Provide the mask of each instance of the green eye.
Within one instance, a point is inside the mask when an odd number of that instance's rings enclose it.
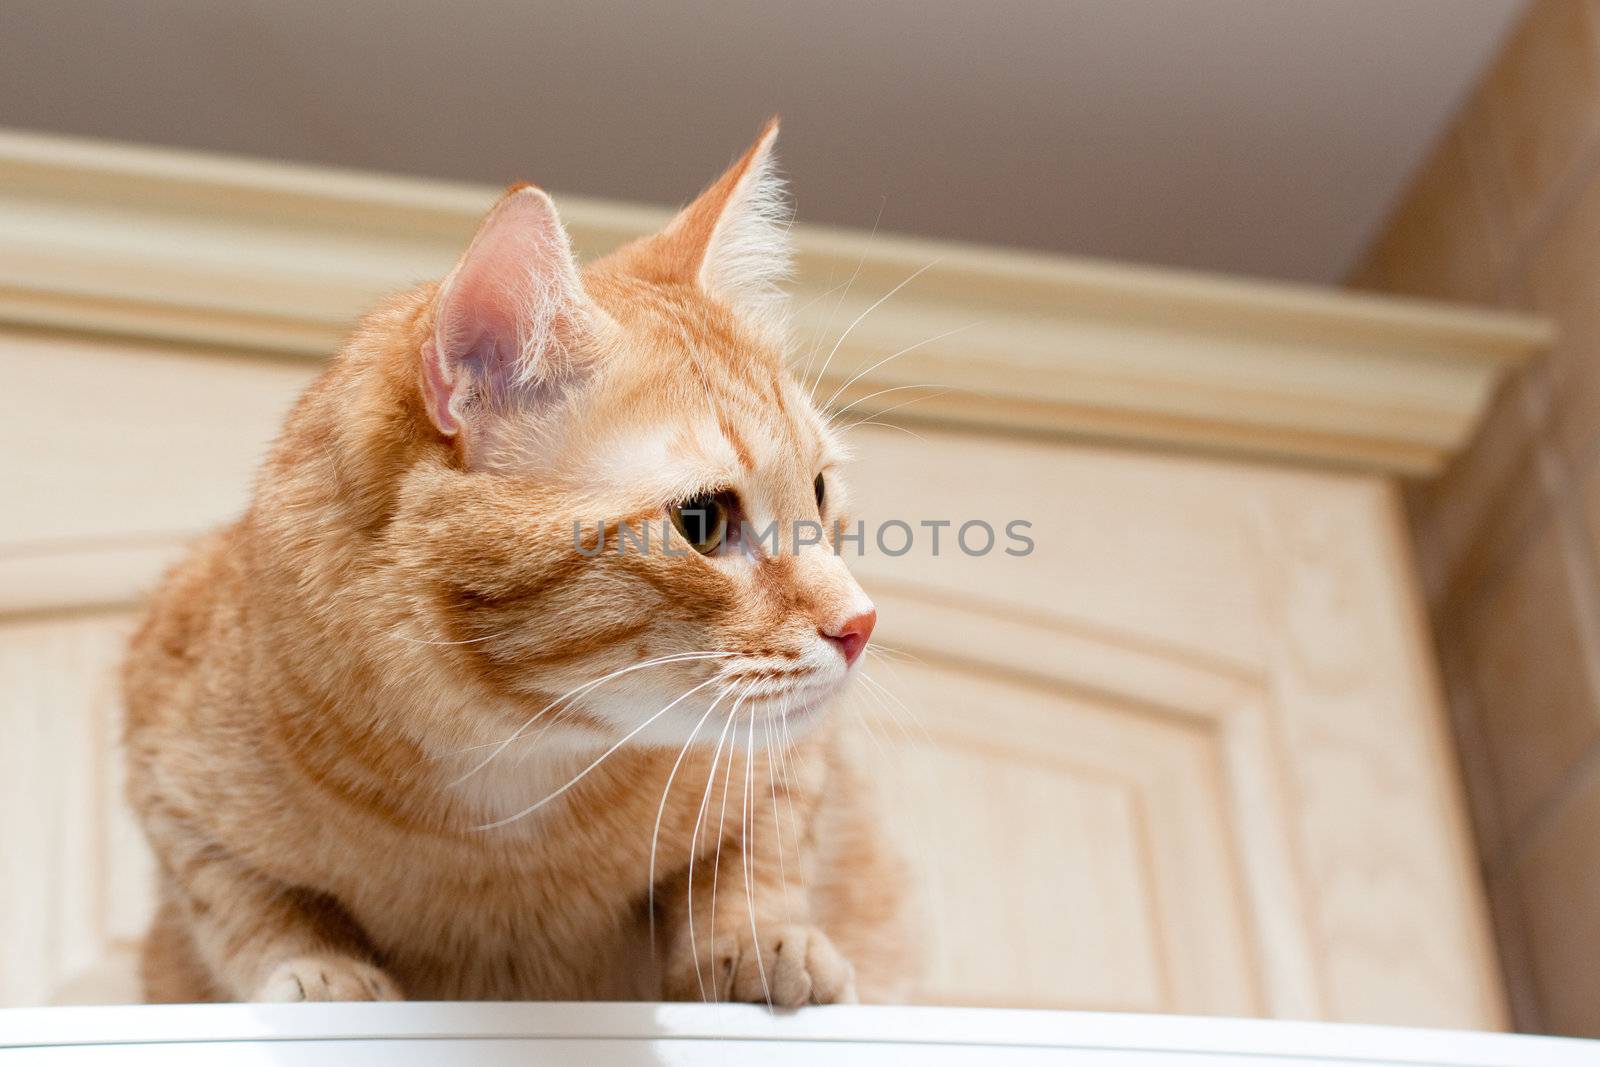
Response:
[[[823,505],[825,497],[825,483],[824,476],[819,473],[814,480],[814,487],[816,502],[820,512]]]
[[[710,555],[720,546],[726,533],[729,509],[723,494],[701,494],[672,508],[669,514],[674,527],[701,554]]]

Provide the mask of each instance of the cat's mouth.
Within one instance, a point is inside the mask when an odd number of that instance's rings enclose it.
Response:
[[[823,669],[811,664],[775,664],[758,662],[751,664],[742,664],[724,673],[723,682],[733,694],[728,699],[729,714],[738,719],[787,729],[814,722],[822,718],[828,708],[843,692],[853,673],[848,667],[843,671]]]
[[[838,695],[842,687],[838,682],[812,682],[786,688],[780,691],[765,694],[747,701],[745,709],[753,720],[793,725],[816,718]]]

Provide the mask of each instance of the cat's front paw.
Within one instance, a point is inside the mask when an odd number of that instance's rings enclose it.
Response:
[[[374,966],[348,957],[328,955],[296,957],[278,965],[250,998],[255,1001],[276,1002],[344,1001],[394,1001],[404,999],[399,988],[389,976]]]
[[[823,932],[814,926],[786,925],[760,931],[759,941],[748,929],[718,939],[711,961],[703,961],[697,975],[692,958],[669,970],[666,994],[670,999],[691,1000],[707,999],[752,1003],[767,1003],[779,1007],[796,1007],[809,1004],[844,1004],[857,1002],[854,969]]]

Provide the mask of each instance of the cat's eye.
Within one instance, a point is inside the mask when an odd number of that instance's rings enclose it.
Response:
[[[670,509],[669,515],[674,527],[701,554],[710,555],[722,544],[727,529],[730,507],[727,493],[698,495]]]
[[[821,510],[825,499],[825,480],[823,475],[819,473],[814,480],[814,489],[816,501],[819,511]]]

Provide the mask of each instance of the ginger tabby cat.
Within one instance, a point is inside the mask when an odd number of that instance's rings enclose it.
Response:
[[[505,194],[447,279],[395,297],[369,315],[292,411],[240,520],[202,540],[160,585],[125,667],[130,796],[161,864],[161,905],[143,953],[150,1001],[395,999],[728,999],[789,1005],[903,998],[913,977],[900,863],[883,847],[863,776],[826,707],[850,679],[876,613],[830,544],[764,543],[749,531],[803,519],[832,526],[845,515],[840,443],[785,367],[781,279],[789,264],[771,124],[750,151],[661,231],[580,270],[550,198],[529,186]],[[618,543],[623,525],[657,536],[647,552]]]

